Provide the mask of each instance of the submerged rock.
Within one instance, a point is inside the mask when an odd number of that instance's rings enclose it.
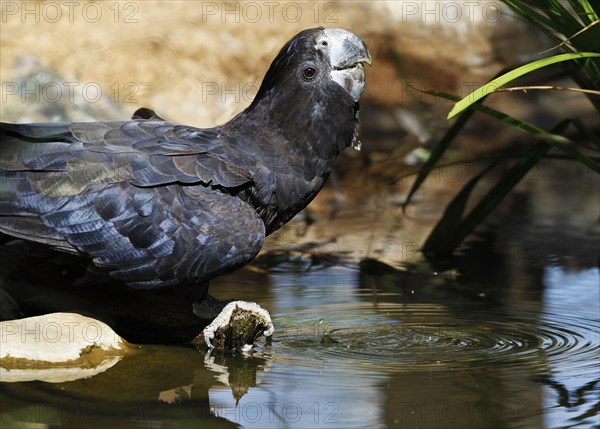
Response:
[[[116,364],[129,349],[128,344],[103,322],[74,313],[54,313],[45,315],[0,322],[0,381],[7,382],[39,380],[53,382],[63,382],[88,377],[104,371]]]
[[[269,313],[254,302],[234,301],[225,306],[219,315],[203,331],[194,341],[195,346],[200,347],[204,344],[210,349],[214,348],[230,350],[246,350],[251,348],[256,340],[262,335],[269,337],[273,334],[274,328]]]

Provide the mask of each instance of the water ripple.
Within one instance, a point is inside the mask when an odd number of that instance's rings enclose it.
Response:
[[[572,373],[598,371],[600,367],[598,360],[600,345],[598,321],[582,318],[551,315],[552,321],[540,314],[533,320],[520,319],[504,316],[494,321],[484,321],[462,320],[452,317],[451,321],[444,322],[443,311],[425,307],[420,314],[432,322],[399,322],[395,320],[339,320],[334,323],[324,321],[316,322],[309,328],[285,331],[276,339],[278,353],[290,358],[305,359],[313,358],[335,360],[336,364],[361,365],[376,365],[394,371],[419,368],[440,369],[494,365],[525,366],[529,371],[536,369],[545,370],[548,359],[560,357]],[[354,314],[350,308],[338,309],[341,314]]]

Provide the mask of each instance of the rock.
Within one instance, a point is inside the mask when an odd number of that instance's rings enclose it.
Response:
[[[235,301],[226,305],[218,316],[203,331],[193,342],[198,347],[204,347],[204,343],[209,349],[213,348],[231,350],[248,350],[253,346],[256,339],[262,335],[269,337],[273,334],[274,328],[269,313],[254,302]]]
[[[6,382],[40,380],[52,382],[63,382],[91,376],[104,371],[117,363],[129,348],[126,342],[121,338],[106,324],[97,320],[74,313],[54,313],[45,315],[0,322],[0,381]]]

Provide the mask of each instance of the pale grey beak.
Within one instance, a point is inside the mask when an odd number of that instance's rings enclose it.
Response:
[[[329,28],[324,30],[324,35],[322,39],[319,38],[317,47],[323,49],[328,49],[330,64],[332,68],[331,75],[332,80],[342,86],[355,101],[358,101],[364,89],[365,81],[364,63],[372,65],[371,56],[365,43],[359,36],[347,30],[338,28]]]

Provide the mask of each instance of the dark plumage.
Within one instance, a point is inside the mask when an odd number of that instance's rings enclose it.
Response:
[[[271,65],[255,99],[249,107],[224,125],[208,129],[201,129],[165,121],[149,109],[138,109],[132,120],[84,123],[0,124],[0,233],[44,244],[61,251],[89,257],[95,266],[132,287],[148,289],[177,286],[187,288],[200,300],[204,296],[210,279],[245,265],[257,255],[266,236],[280,227],[306,206],[323,186],[339,153],[356,141],[358,124],[359,97],[364,85],[363,61],[370,63],[369,51],[359,37],[345,30],[316,28],[300,32],[284,46]]]

